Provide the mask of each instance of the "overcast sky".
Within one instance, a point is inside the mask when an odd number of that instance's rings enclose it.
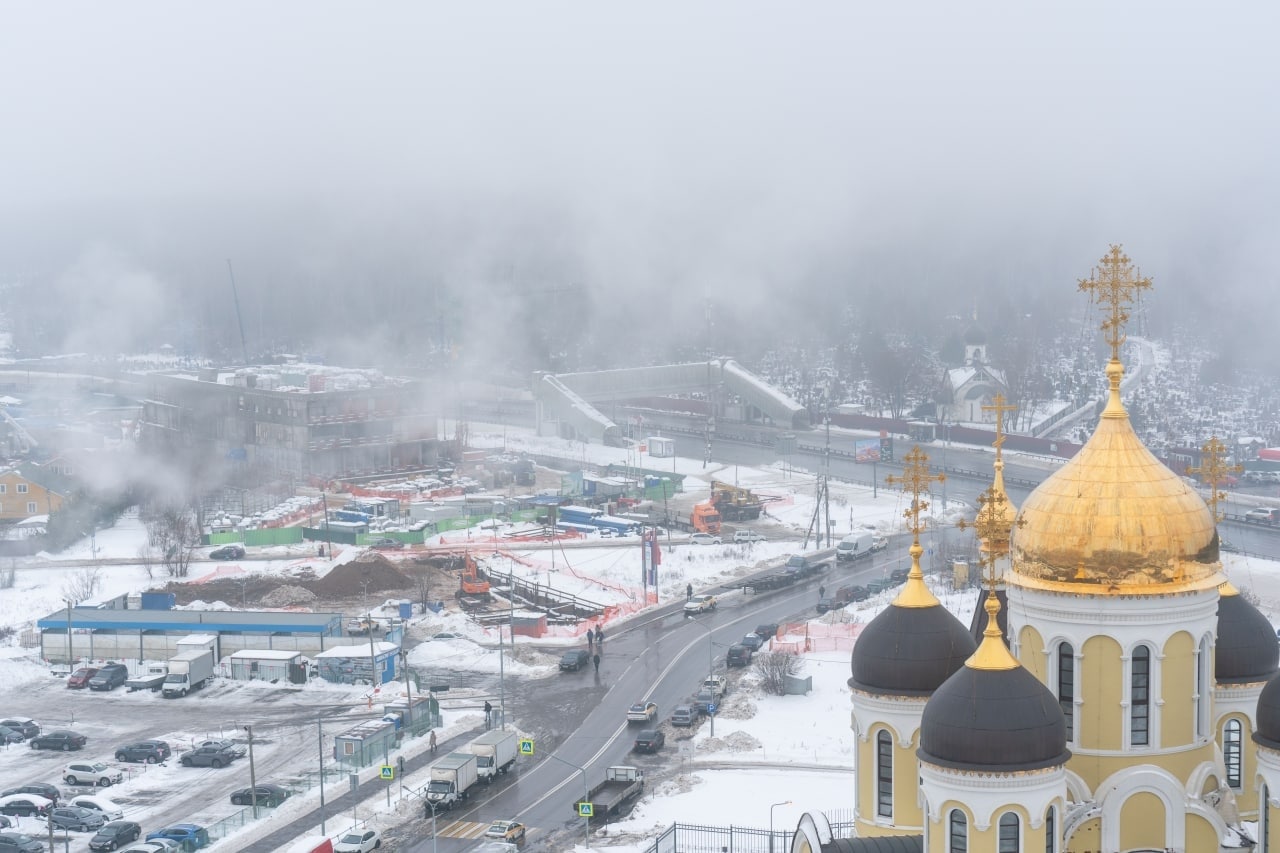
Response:
[[[65,295],[143,279],[142,293],[225,284],[225,258],[235,256],[249,294],[288,280],[312,279],[327,286],[376,271],[379,284],[411,295],[436,283],[484,292],[505,274],[526,288],[571,277],[600,297],[664,293],[684,312],[701,317],[704,297],[739,315],[773,312],[799,289],[839,297],[886,284],[953,295],[985,288],[1072,290],[1112,242],[1121,242],[1170,301],[1188,314],[1208,300],[1246,325],[1276,316],[1280,67],[1275,41],[1280,12],[1273,4],[1028,3],[218,3],[93,3],[0,5],[0,277],[50,276]]]

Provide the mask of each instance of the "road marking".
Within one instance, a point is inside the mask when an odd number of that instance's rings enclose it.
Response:
[[[476,838],[481,837],[491,824],[471,821],[455,820],[438,829],[437,836],[443,837],[466,838]]]

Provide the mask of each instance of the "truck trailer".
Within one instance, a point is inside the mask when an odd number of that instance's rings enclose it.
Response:
[[[478,768],[476,756],[472,752],[451,752],[432,766],[426,795],[428,816],[434,811],[450,810],[457,803],[468,798],[470,790],[478,780]]]
[[[605,819],[621,814],[644,790],[644,775],[642,770],[631,766],[610,766],[606,771],[604,780],[591,789],[585,800],[592,805],[592,819]],[[574,805],[575,814],[581,814],[580,805],[585,801],[580,798]]]
[[[491,784],[499,773],[506,773],[515,765],[518,748],[518,739],[515,732],[501,731],[489,731],[478,736],[469,744],[468,749],[476,757],[478,777],[487,784]]]
[[[165,698],[187,695],[188,692],[199,689],[213,675],[213,651],[206,649],[195,649],[179,653],[169,660],[168,671],[163,684],[162,693]]]

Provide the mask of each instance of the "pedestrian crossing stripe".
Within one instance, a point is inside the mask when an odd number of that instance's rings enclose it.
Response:
[[[471,821],[458,820],[441,827],[437,832],[437,836],[461,838],[480,838],[491,824]]]

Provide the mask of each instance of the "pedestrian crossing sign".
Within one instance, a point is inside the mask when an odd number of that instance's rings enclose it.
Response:
[[[394,779],[394,767],[390,765],[382,765],[380,768],[380,779],[386,781],[390,781]]]
[[[594,816],[594,807],[592,802],[578,802],[578,816],[586,818],[590,818]]]
[[[519,740],[519,753],[522,755],[534,755],[534,743],[533,739],[524,738]]]

